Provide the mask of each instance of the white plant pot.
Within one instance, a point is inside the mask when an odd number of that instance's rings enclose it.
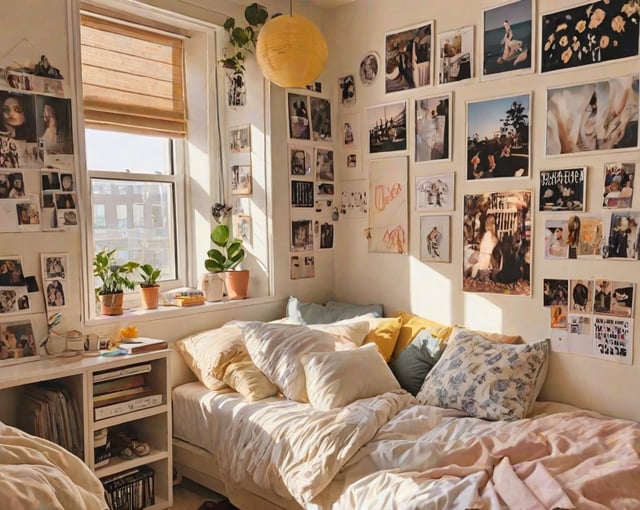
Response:
[[[224,290],[224,286],[223,273],[205,273],[201,275],[198,288],[204,292],[205,298],[208,302],[222,301]]]

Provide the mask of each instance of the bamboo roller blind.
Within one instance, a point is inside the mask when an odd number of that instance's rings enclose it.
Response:
[[[184,90],[183,48],[182,39],[141,29],[82,14],[81,21],[82,79],[85,121],[86,127],[97,127],[148,135],[159,135],[182,139],[186,133],[186,122]]]

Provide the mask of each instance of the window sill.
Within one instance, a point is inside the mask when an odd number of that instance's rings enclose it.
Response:
[[[206,302],[202,305],[187,307],[167,306],[161,305],[156,309],[147,310],[140,307],[134,307],[126,309],[122,315],[114,316],[98,316],[85,322],[85,326],[89,327],[117,323],[132,321],[141,322],[152,321],[160,319],[185,317],[201,313],[210,313],[218,311],[248,307],[277,302],[284,299],[272,296],[263,297],[247,298],[243,300],[225,300],[217,302]]]

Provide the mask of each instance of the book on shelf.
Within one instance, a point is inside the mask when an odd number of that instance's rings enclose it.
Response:
[[[140,337],[134,339],[130,339],[120,342],[119,349],[126,352],[128,354],[136,354],[150,352],[168,348],[168,343],[163,340]]]
[[[142,385],[135,387],[98,395],[94,395],[93,400],[94,406],[98,407],[127,400],[133,396],[141,396],[142,393],[149,392],[149,387]]]
[[[134,374],[136,375],[125,376],[117,379],[99,382],[93,384],[93,389],[94,401],[96,396],[127,390],[145,385],[145,379],[144,374]]]
[[[105,478],[101,480],[104,486],[106,499],[110,509],[140,509],[155,504],[154,485],[154,469],[148,466],[143,466],[111,477]]]
[[[99,407],[94,407],[94,420],[100,420],[112,417],[160,405],[163,403],[163,394],[149,394],[137,398],[129,399],[125,401]]]
[[[151,364],[145,363],[146,364],[141,364],[129,366],[118,369],[95,373],[93,376],[93,381],[94,383],[116,379],[132,375],[146,373],[151,371]]]

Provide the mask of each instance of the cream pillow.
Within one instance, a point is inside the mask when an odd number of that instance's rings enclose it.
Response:
[[[248,360],[229,364],[224,375],[224,382],[241,394],[250,402],[257,401],[278,394],[278,389],[256,366],[252,361]]]
[[[325,332],[335,337],[341,346],[336,349],[343,350],[350,348],[355,348],[361,346],[369,332],[370,326],[368,320],[353,321],[353,319],[349,319],[344,322],[340,322],[329,324],[322,324],[306,325],[311,329]]]
[[[276,324],[257,322],[242,322],[241,326],[247,350],[253,362],[283,393],[289,399],[308,403],[304,370],[300,360],[302,355],[311,352],[332,352],[336,350],[336,338],[323,331],[311,329],[303,325]]]
[[[217,390],[227,386],[222,380],[227,366],[231,363],[250,359],[245,347],[241,329],[235,326],[226,325],[222,327],[201,332],[183,339],[176,342],[175,347],[182,356],[187,364],[199,380],[210,390]]]
[[[399,390],[400,386],[375,344],[369,344],[353,350],[336,352],[314,352],[302,355],[301,359],[306,378],[306,388],[310,403],[317,409],[326,410],[345,406],[356,400],[376,396],[390,391]]]

